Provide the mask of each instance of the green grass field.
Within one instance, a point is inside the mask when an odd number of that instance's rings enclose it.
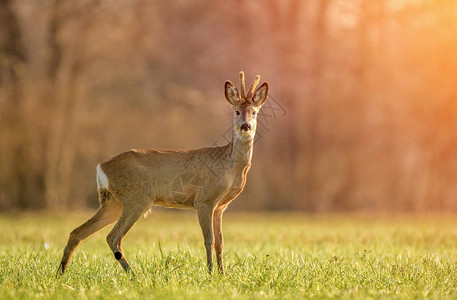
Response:
[[[457,216],[401,216],[391,217],[369,216],[311,216],[296,214],[256,214],[226,213],[224,220],[226,275],[207,273],[202,235],[194,212],[155,212],[149,218],[140,220],[125,239],[124,251],[139,278],[130,280],[115,260],[105,241],[109,229],[105,229],[91,237],[78,247],[63,277],[55,277],[62,251],[70,231],[89,217],[91,213],[78,213],[62,216],[44,213],[0,215],[0,299],[66,298],[90,299],[99,298],[114,299],[139,298],[180,299],[275,298],[280,299],[315,298],[457,298]]]

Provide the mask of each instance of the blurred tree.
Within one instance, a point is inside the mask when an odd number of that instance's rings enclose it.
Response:
[[[50,16],[47,29],[46,75],[44,84],[45,88],[43,98],[47,101],[49,122],[46,134],[46,158],[45,191],[46,207],[59,209],[68,205],[69,195],[70,179],[74,161],[78,131],[75,122],[75,116],[78,105],[79,95],[78,85],[84,64],[84,48],[87,41],[86,37],[91,27],[95,9],[99,5],[99,1],[83,1],[76,3],[57,0],[52,2],[50,9]],[[80,37],[78,39],[64,40],[64,33]]]
[[[30,138],[30,127],[24,109],[25,103],[23,86],[24,74],[27,70],[27,58],[22,36],[22,31],[12,0],[1,0],[0,5],[0,86],[2,98],[1,104],[3,108],[1,116],[2,140],[0,148],[1,164],[4,170],[1,175],[0,192],[0,208],[17,206],[21,208],[28,208],[33,206],[32,196],[35,196],[35,192],[42,187],[42,177],[36,173],[28,156],[29,150],[24,147]]]

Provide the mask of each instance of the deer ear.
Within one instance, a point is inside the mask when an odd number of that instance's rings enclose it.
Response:
[[[234,103],[240,100],[240,96],[238,91],[236,87],[229,81],[226,81],[224,91],[225,89],[225,96],[228,102],[232,105],[236,104]]]
[[[267,82],[264,82],[262,85],[257,88],[252,99],[255,105],[255,106],[260,107],[264,104],[268,97],[268,94],[269,86]]]

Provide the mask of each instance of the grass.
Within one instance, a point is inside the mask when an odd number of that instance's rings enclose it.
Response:
[[[289,299],[312,298],[399,298],[457,298],[457,218],[450,216],[401,216],[391,217],[369,216],[322,216],[318,217],[296,214],[253,214],[227,213],[224,220],[226,274],[207,274],[203,239],[194,213],[161,212],[155,211],[149,218],[140,220],[125,239],[124,251],[139,278],[131,281],[115,260],[105,241],[109,229],[105,229],[91,237],[78,247],[64,277],[55,277],[61,254],[70,231],[89,217],[91,213],[77,213],[61,216],[46,213],[0,215],[0,299],[33,299],[38,298],[65,299],[69,298],[86,299],[135,299],[139,298],[166,299],[201,299],[260,298]]]

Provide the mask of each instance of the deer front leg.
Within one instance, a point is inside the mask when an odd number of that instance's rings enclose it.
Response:
[[[223,258],[223,251],[224,243],[223,239],[222,222],[222,217],[226,206],[222,206],[216,208],[213,215],[213,227],[214,231],[215,247],[216,256],[217,260],[218,268],[221,273],[224,273]]]
[[[213,246],[214,241],[213,232],[213,221],[212,223],[213,215],[213,207],[207,204],[202,204],[197,206],[197,210],[199,222],[202,230],[206,250],[207,258],[207,265],[210,274],[212,272],[213,262],[212,264]]]

